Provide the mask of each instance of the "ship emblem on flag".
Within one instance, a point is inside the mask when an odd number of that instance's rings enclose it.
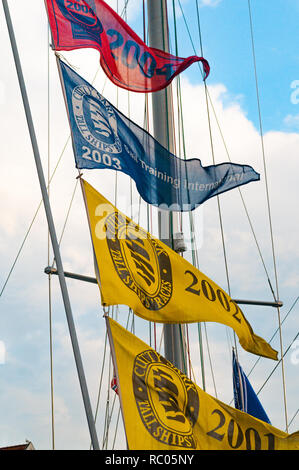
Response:
[[[200,159],[186,159],[178,158],[164,147],[147,132],[124,115],[106,99],[93,87],[64,62],[59,59],[59,66],[71,129],[74,153],[77,169],[110,169],[123,172],[131,177],[135,181],[138,192],[147,203],[157,206],[164,210],[181,211],[193,210],[208,199],[222,193],[248,183],[260,180],[260,176],[251,166],[232,163],[221,163],[217,165],[203,166]]]

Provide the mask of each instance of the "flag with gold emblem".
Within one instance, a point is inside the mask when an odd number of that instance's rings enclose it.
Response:
[[[110,318],[106,317],[107,326],[114,365],[118,380],[122,412],[129,450],[266,450],[299,450],[299,432],[288,434],[262,421],[229,406],[201,390],[198,386],[166,359],[139,339]]]
[[[240,308],[225,291],[178,254],[136,224],[122,213],[85,181],[81,180],[82,188],[86,206],[93,246],[98,268],[98,280],[101,293],[102,305],[106,306],[120,304],[127,305],[138,315],[146,320],[161,323],[218,322],[233,328],[239,338],[240,343],[244,349],[255,354],[277,360],[277,352],[263,339],[255,334]]]

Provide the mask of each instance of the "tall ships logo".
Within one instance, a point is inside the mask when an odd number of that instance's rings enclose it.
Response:
[[[92,39],[95,41],[101,46],[101,35],[103,32],[103,27],[99,19],[95,14],[96,10],[94,0],[77,0],[73,1],[69,0],[57,0],[57,4],[64,17],[69,20],[72,28],[73,38],[78,40],[83,39]]]
[[[126,286],[137,294],[143,306],[148,310],[157,311],[167,305],[171,298],[173,289],[171,263],[168,254],[158,241],[151,238],[149,234],[135,224],[129,219],[118,212],[114,212],[108,216],[105,222],[106,234],[106,238],[111,257],[116,271],[119,277]]]
[[[74,88],[72,92],[72,105],[74,117],[79,131],[86,142],[99,150],[111,154],[117,154],[122,152],[122,146],[117,131],[117,120],[113,109],[109,102],[96,91],[93,87],[86,85],[82,85]]]
[[[193,433],[194,426],[198,419],[199,411],[199,397],[195,384],[172,364],[160,355],[155,350],[146,350],[136,356],[134,363],[132,380],[135,399],[140,417],[144,426],[154,439],[165,445],[179,447],[189,449],[196,449],[196,442]]]

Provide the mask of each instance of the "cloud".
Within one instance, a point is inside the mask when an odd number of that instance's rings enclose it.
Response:
[[[299,130],[299,114],[295,115],[288,114],[284,119],[284,123],[285,123],[287,127],[294,129]]]
[[[202,6],[215,7],[220,3],[223,1],[221,0],[200,0],[201,7]]]

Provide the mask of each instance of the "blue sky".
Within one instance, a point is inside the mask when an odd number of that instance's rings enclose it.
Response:
[[[287,115],[296,112],[290,98],[292,90],[290,85],[298,76],[299,55],[297,43],[298,29],[297,19],[298,11],[298,2],[294,0],[276,0],[270,3],[266,0],[252,0],[251,7],[257,69],[264,131],[275,129],[294,131],[294,127],[286,127],[284,120]],[[200,17],[204,54],[209,60],[211,67],[211,73],[207,84],[223,83],[230,93],[240,97],[242,104],[250,119],[258,126],[257,106],[248,3],[247,1],[223,0],[212,6],[203,6],[200,10]],[[196,18],[195,2],[181,2],[190,28],[198,55],[200,52],[197,23],[190,19]],[[192,53],[190,42],[188,38],[180,43],[185,46],[182,50],[184,54]],[[189,73],[192,80],[197,80],[197,71],[195,65]],[[185,27],[181,22],[180,33],[180,39]],[[177,5],[177,14],[181,10]]]
[[[264,131],[280,293],[283,302],[282,317],[286,314],[298,295],[299,271],[297,188],[299,132],[298,125],[299,105],[291,102],[292,83],[299,78],[298,26],[299,4],[296,0],[251,0],[263,127]],[[0,445],[17,444],[29,438],[37,448],[51,449],[48,295],[47,277],[43,273],[47,260],[47,226],[41,210],[0,301],[0,339],[6,347],[5,362],[0,364]],[[214,2],[202,1],[200,12],[205,59],[210,61],[211,71],[207,84],[233,161],[252,165],[261,175],[261,182],[245,186],[243,193],[272,282],[274,278],[260,141],[247,0],[222,0]],[[3,14],[0,9],[1,60],[7,65],[0,70],[0,99],[2,156],[2,179],[0,189],[0,252],[1,258],[0,283],[4,282],[40,200],[40,192]],[[48,45],[46,16],[41,0],[27,0],[26,5],[16,0],[9,0],[10,7],[44,167],[47,173],[48,129],[47,73]],[[55,418],[57,448],[89,448],[89,437],[58,283],[52,279],[53,310]],[[232,191],[220,197],[230,278],[232,297],[272,301],[270,291],[238,192]],[[95,405],[104,345],[104,327],[97,286],[70,281],[68,285],[93,406]],[[204,165],[212,164],[204,96],[201,77],[195,64],[181,75],[187,151],[190,158],[200,157]],[[198,235],[201,240],[199,251],[200,269],[226,290],[227,286],[216,198],[194,213]],[[65,270],[94,275],[89,234],[80,191],[77,192],[61,247]],[[54,56],[50,50],[50,165],[53,169],[68,138],[69,129]],[[207,324],[207,331],[219,398],[229,404],[232,397],[230,354],[226,339],[232,334],[221,325]],[[71,147],[69,144],[51,187],[51,202],[58,235],[61,233],[77,176]],[[280,368],[259,397],[275,427],[284,429]],[[277,315],[275,309],[247,307],[242,310],[256,333],[268,340],[277,327]],[[85,79],[91,81],[99,68],[97,52],[86,50],[63,54]],[[289,418],[293,416],[298,407],[298,366],[289,355],[285,358]],[[141,125],[143,121],[143,97],[130,94],[130,110],[126,93],[122,90],[118,95],[119,109]],[[113,202],[115,174],[86,172],[85,178]],[[180,0],[199,54],[195,0]],[[289,346],[299,328],[297,306],[292,312],[283,327],[284,347]],[[270,361],[262,360],[252,376],[252,385],[258,390],[275,365]],[[194,55],[181,16],[178,20],[180,56]],[[141,34],[141,0],[130,0],[129,24]],[[116,105],[116,89],[99,73],[94,85]],[[119,176],[119,208],[128,213],[128,177]],[[216,127],[212,120],[216,161],[228,161]],[[200,386],[197,339],[192,330],[191,339],[195,372]],[[249,371],[257,358],[240,350],[243,370]],[[207,385],[209,393],[214,394],[214,387],[208,359],[206,355]],[[136,319],[136,329],[148,339],[147,328],[143,321]],[[299,429],[298,416],[290,431]],[[170,25],[172,21],[171,5],[169,1]],[[280,348],[276,336],[273,347]],[[102,429],[102,420],[100,416],[99,435]],[[120,321],[126,321],[126,311]],[[114,8],[117,1],[109,1]]]

